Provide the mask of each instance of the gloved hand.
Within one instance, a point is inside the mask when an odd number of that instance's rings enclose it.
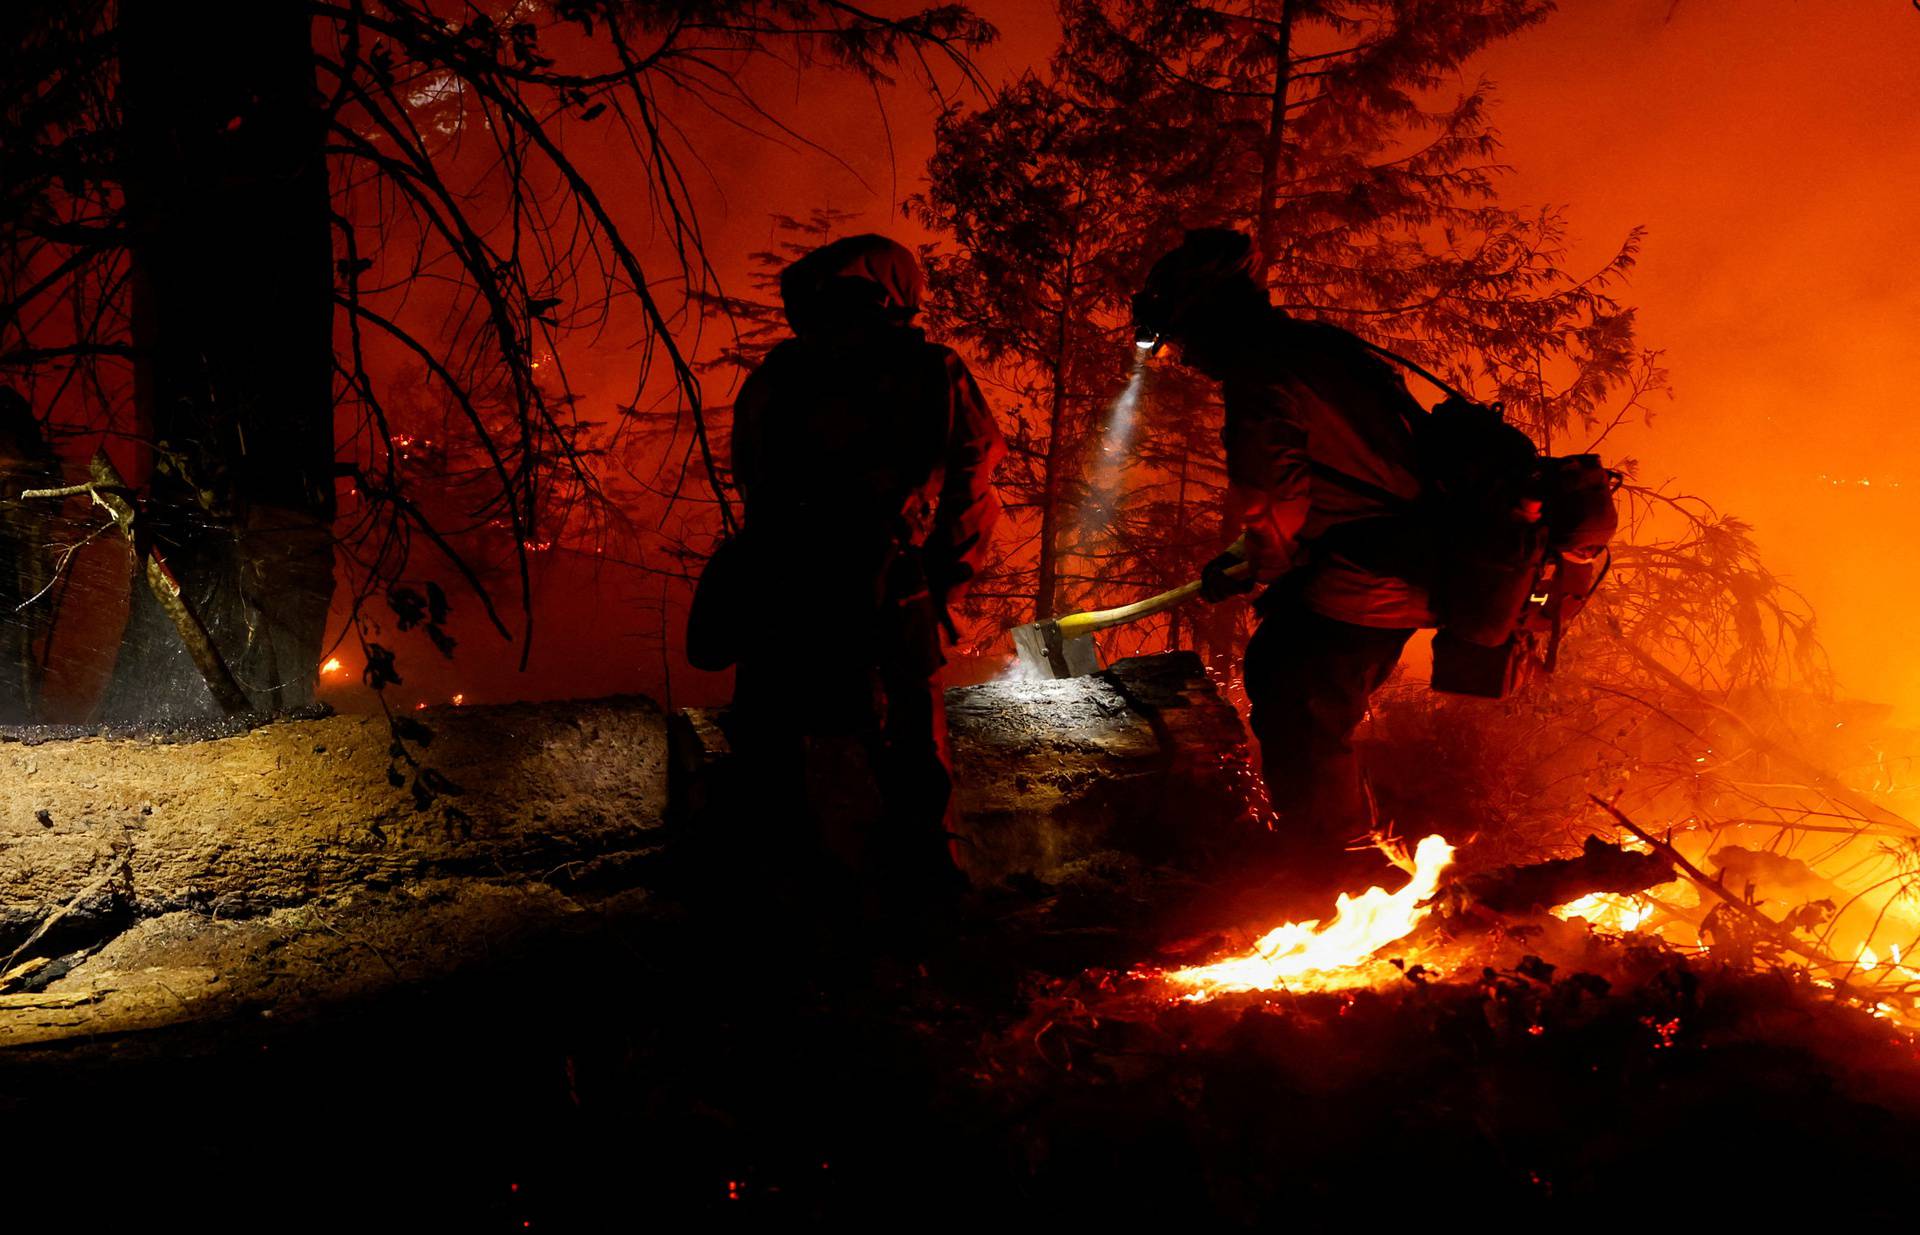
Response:
[[[1252,571],[1248,569],[1233,575],[1227,573],[1231,567],[1245,567],[1245,559],[1230,551],[1220,555],[1206,564],[1201,573],[1201,597],[1209,603],[1218,603],[1230,597],[1246,594],[1256,586]]]

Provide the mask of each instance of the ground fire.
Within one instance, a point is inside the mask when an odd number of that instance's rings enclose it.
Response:
[[[1808,1201],[1845,1228],[1907,1220],[1920,1126],[1920,646],[1911,637],[1916,438],[1899,362],[1912,348],[1920,6],[1557,0],[550,0],[16,0],[0,6],[0,899],[0,1217],[23,1231],[170,1217],[209,1229],[1133,1229],[1167,1212],[1183,1227],[1343,1231],[1389,1225],[1777,1227]]]
[[[1407,937],[1429,913],[1428,905],[1453,857],[1453,848],[1437,835],[1422,840],[1413,854],[1413,868],[1405,885],[1391,895],[1376,885],[1355,897],[1341,892],[1332,917],[1323,924],[1317,920],[1285,923],[1262,936],[1249,953],[1166,974],[1168,981],[1195,989],[1191,998],[1203,998],[1214,992],[1279,989],[1327,990],[1366,982],[1365,965],[1382,949]]]

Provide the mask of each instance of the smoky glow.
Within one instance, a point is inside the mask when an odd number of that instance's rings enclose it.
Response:
[[[1087,507],[1082,513],[1082,532],[1101,531],[1109,524],[1118,498],[1124,466],[1134,445],[1141,393],[1147,369],[1144,352],[1137,352],[1134,365],[1124,388],[1109,407],[1099,440],[1097,453],[1092,462]]]

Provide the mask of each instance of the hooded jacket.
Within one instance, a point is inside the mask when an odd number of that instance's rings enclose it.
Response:
[[[899,545],[920,548],[928,582],[937,599],[951,600],[984,561],[1001,508],[990,478],[1006,450],[1000,432],[963,360],[909,324],[920,305],[921,275],[911,252],[882,236],[856,236],[834,242],[799,259],[783,272],[780,289],[793,337],[776,345],[743,384],[736,403],[731,443],[731,469],[746,502],[746,524],[823,567],[822,580],[853,578]]]

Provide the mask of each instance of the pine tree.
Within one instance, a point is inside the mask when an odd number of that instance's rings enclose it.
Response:
[[[0,146],[10,174],[0,198],[0,377],[25,397],[51,438],[140,442],[153,468],[122,467],[139,492],[141,538],[164,552],[184,593],[213,618],[212,641],[260,711],[296,706],[312,695],[339,563],[372,686],[394,682],[392,650],[373,642],[368,610],[384,595],[404,630],[421,614],[444,652],[445,594],[415,590],[429,574],[463,578],[499,636],[531,645],[534,614],[528,556],[563,536],[586,538],[622,516],[603,492],[598,458],[618,445],[622,419],[600,425],[580,408],[565,345],[617,325],[632,341],[635,397],[668,402],[697,457],[706,453],[699,379],[676,335],[687,318],[678,292],[712,287],[686,166],[699,158],[687,121],[715,117],[753,130],[765,116],[748,72],[757,62],[799,62],[884,83],[903,70],[928,80],[937,60],[969,76],[968,57],[993,31],[962,5],[937,5],[881,16],[832,0],[563,0],[544,6],[501,0],[332,0],[306,5],[26,0],[0,8],[0,31],[16,51],[0,71]],[[213,703],[137,591],[114,692],[123,716],[194,715]],[[573,134],[628,144],[620,181],[599,184],[572,150]],[[650,250],[623,233],[614,195],[634,194],[661,237]],[[519,593],[517,631],[494,605],[494,587]]]
[[[1561,218],[1506,209],[1496,198],[1500,169],[1485,82],[1447,99],[1440,93],[1473,54],[1536,23],[1551,6],[1528,0],[1257,0],[1202,7],[1163,0],[1065,0],[1062,44],[1046,81],[1029,81],[983,112],[945,118],[926,196],[928,222],[950,230],[957,244],[935,280],[958,330],[982,348],[1015,398],[1021,448],[1036,474],[1017,480],[1057,531],[1025,549],[1056,578],[1087,581],[1078,599],[1108,600],[1178,583],[1221,546],[1218,410],[1204,384],[1154,376],[1134,445],[1128,485],[1105,524],[1067,543],[1058,536],[1063,505],[1086,501],[1079,476],[1091,427],[1124,384],[1126,295],[1184,226],[1236,225],[1260,237],[1275,301],[1296,315],[1333,320],[1438,369],[1471,392],[1507,403],[1510,416],[1548,443],[1565,427],[1631,414],[1665,376],[1634,337],[1632,312],[1611,299],[1608,287],[1632,267],[1638,235],[1589,278],[1566,273]],[[1065,306],[1056,294],[1068,205],[1097,220],[1098,290]],[[1245,608],[1229,605],[1201,615],[1197,641],[1223,662]],[[1034,380],[1072,370],[1097,375],[1100,386]],[[1164,636],[1152,629],[1113,636],[1118,646]],[[1036,587],[1041,612],[1057,607],[1061,596]],[[1068,415],[1055,417],[1054,389],[1066,390]]]
[[[1123,117],[1089,108],[1054,84],[1028,74],[976,113],[949,112],[939,120],[928,188],[914,202],[924,222],[953,236],[956,250],[932,252],[926,264],[940,333],[966,344],[984,364],[984,382],[1010,411],[1009,458],[998,476],[1010,524],[1000,535],[1001,566],[976,598],[994,598],[1012,621],[1059,613],[1069,591],[1062,565],[1079,533],[1071,515],[1085,503],[1087,450],[1104,406],[1121,393],[1127,379],[1123,312],[1138,245],[1139,205],[1126,197],[1134,177]]]

